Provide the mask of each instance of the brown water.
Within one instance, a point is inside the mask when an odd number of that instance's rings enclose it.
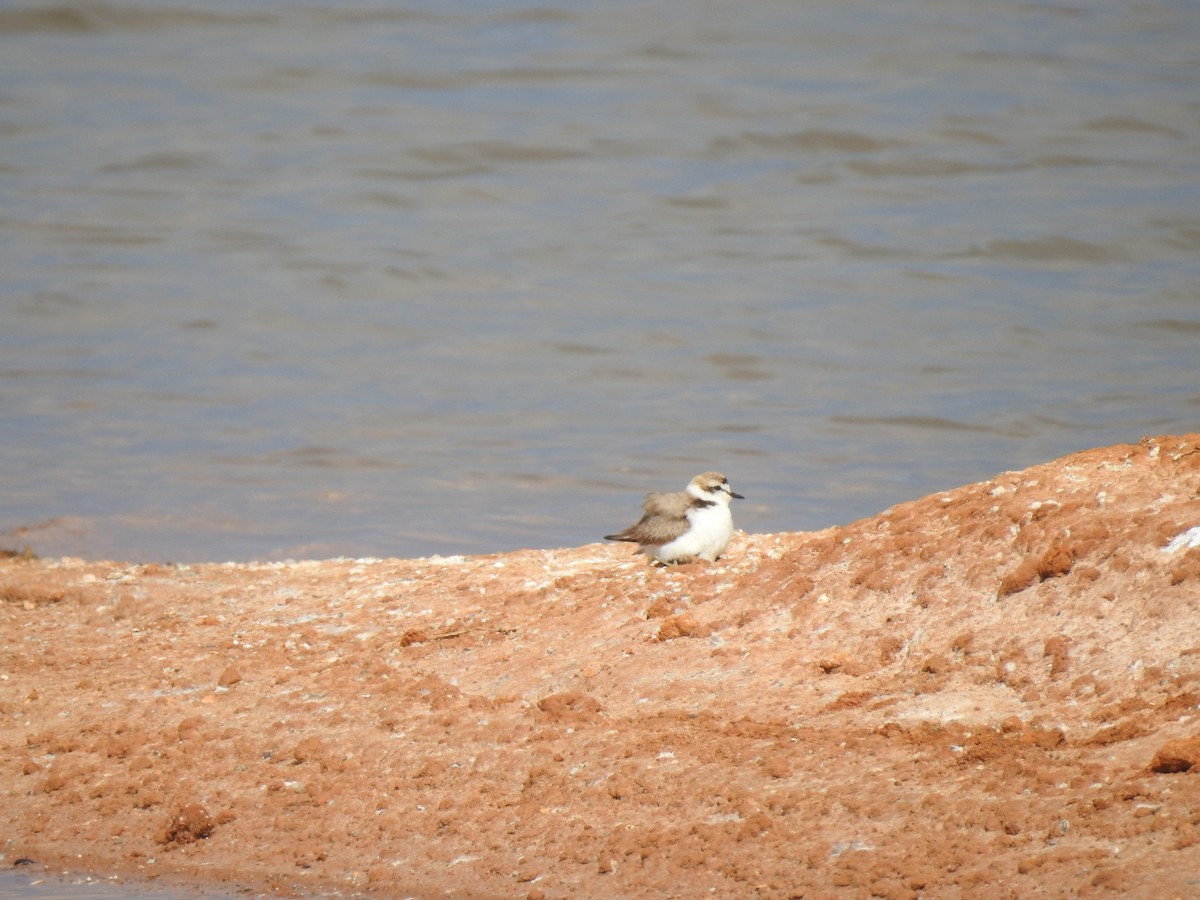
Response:
[[[479,552],[584,543],[629,523],[644,489],[679,488],[696,472],[718,467],[747,498],[734,509],[739,526],[755,532],[817,528],[873,513],[893,503],[1085,447],[1198,428],[1200,380],[1200,8],[1191,0],[1080,3],[914,0],[595,3],[451,3],[10,2],[0,12],[0,544],[54,554],[172,561]]]

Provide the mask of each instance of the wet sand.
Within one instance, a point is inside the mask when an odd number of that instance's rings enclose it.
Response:
[[[454,897],[711,896],[741,897],[1194,896],[1200,888],[1200,523],[1200,434],[1092,450],[894,507],[870,518],[820,532],[737,536],[720,562],[657,570],[616,544],[489,556],[182,566],[10,558],[0,564],[0,866],[28,858],[49,872],[70,871],[176,888],[302,895]]]

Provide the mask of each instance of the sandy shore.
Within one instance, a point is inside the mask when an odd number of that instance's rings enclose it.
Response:
[[[872,518],[814,533],[738,535],[720,563],[653,570],[625,546],[599,545],[478,557],[177,566],[11,558],[0,563],[0,866],[29,858],[39,866],[183,886],[298,895],[456,897],[857,897],[1198,896],[1200,887],[1200,434],[1093,450],[894,507]]]

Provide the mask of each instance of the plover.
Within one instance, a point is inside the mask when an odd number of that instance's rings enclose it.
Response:
[[[620,533],[605,536],[606,540],[635,542],[640,550],[653,560],[666,565],[691,562],[698,558],[714,562],[726,548],[733,534],[733,524],[730,508],[731,499],[744,499],[743,495],[733,492],[724,476],[710,471],[694,477],[684,491],[672,493],[650,492],[645,495],[642,519]]]

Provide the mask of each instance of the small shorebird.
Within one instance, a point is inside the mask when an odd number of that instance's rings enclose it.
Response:
[[[635,542],[640,550],[653,560],[666,565],[691,562],[698,558],[714,562],[725,549],[733,535],[733,524],[730,508],[731,499],[745,499],[742,495],[733,492],[724,476],[716,472],[707,472],[693,478],[685,491],[672,493],[650,492],[645,495],[642,519],[620,533],[605,536],[606,540]]]

